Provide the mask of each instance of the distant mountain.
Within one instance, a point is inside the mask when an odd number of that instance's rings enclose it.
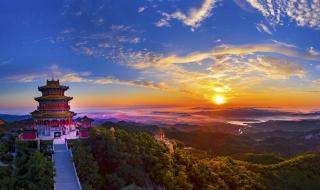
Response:
[[[116,128],[120,128],[128,131],[135,132],[145,132],[150,134],[154,134],[156,131],[160,129],[158,126],[154,125],[148,125],[134,122],[126,121],[113,122],[111,121],[106,121],[100,126],[105,127],[112,128],[110,127]]]
[[[102,124],[106,122],[114,122],[115,123],[120,121],[122,121],[116,118],[112,118],[104,119],[95,118],[93,123],[96,125],[98,125]]]
[[[211,132],[215,132],[231,134],[237,135],[242,133],[239,132],[243,131],[243,129],[247,126],[242,125],[230,124],[231,123],[221,122],[211,122],[206,124],[200,125],[196,125],[185,123],[179,123],[171,126],[171,128],[175,128],[180,130],[183,131],[190,131],[188,132],[195,131]]]
[[[318,129],[320,129],[320,120],[318,119],[308,119],[310,120],[304,119],[306,120],[296,120],[298,121],[292,120],[293,121],[287,120],[270,120],[265,122],[255,123],[253,123],[247,124],[251,126],[251,127],[246,128],[246,133],[263,132],[270,132],[278,130],[287,131],[297,132],[310,131]]]
[[[218,117],[225,118],[250,118],[269,117],[279,116],[296,117],[315,117],[320,116],[320,112],[311,112],[307,113],[297,112],[292,112],[277,110],[262,109],[254,108],[233,108],[231,109],[211,110],[203,110],[198,112],[192,113],[195,115],[203,115],[214,118],[220,118]]]
[[[290,189],[303,190],[301,189],[315,190],[319,189],[319,183],[320,177],[319,172],[320,154],[304,154],[287,160],[286,160],[277,164],[266,165],[262,165],[256,164],[257,165],[252,165],[248,167],[257,173],[261,174],[261,176],[265,181],[263,182],[267,184],[267,189],[284,189],[288,190]]]
[[[304,133],[299,136],[298,135],[298,139],[309,141],[320,141],[320,129],[316,129],[318,130],[309,131]]]
[[[11,123],[17,121],[30,119],[32,117],[29,115],[14,115],[4,114],[0,114],[0,119],[5,121],[6,122]]]

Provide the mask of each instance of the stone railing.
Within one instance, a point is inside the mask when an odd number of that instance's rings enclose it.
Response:
[[[76,175],[77,182],[80,190],[82,190],[79,178],[77,174],[76,168],[74,162],[74,160],[72,163],[74,171]],[[66,147],[69,152],[70,155],[73,160],[73,158],[72,149],[70,148],[69,150],[68,146],[68,142],[66,141],[68,141],[66,138],[65,143]]]

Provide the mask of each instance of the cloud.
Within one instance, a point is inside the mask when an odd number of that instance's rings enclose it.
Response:
[[[165,90],[173,90],[175,89],[162,82],[157,82],[150,80],[134,79],[136,80],[124,80],[115,78],[110,76],[102,77],[98,77],[90,76],[93,74],[90,72],[83,72],[79,73],[75,72],[67,72],[63,73],[62,71],[58,71],[59,67],[57,65],[53,65],[48,68],[51,70],[53,70],[54,74],[28,74],[16,75],[8,77],[7,79],[12,81],[25,83],[28,82],[33,82],[37,80],[44,80],[48,79],[52,76],[54,79],[58,79],[62,82],[67,83],[87,83],[104,85],[113,84],[120,85],[139,86],[149,88]],[[49,73],[53,71],[49,71],[48,73]]]
[[[279,58],[264,56],[253,56],[245,57],[247,56],[229,55],[225,55],[225,58],[216,61],[213,65],[208,68],[211,78],[221,81],[225,84],[229,84],[230,86],[239,90],[240,89],[250,88],[255,85],[264,81],[271,80],[283,80],[288,79],[292,77],[304,78],[306,75],[306,71],[301,65],[283,58]]]
[[[82,54],[89,56],[92,56],[96,54],[95,50],[92,48],[82,46],[80,47],[72,47],[72,48],[74,51],[79,53]]]
[[[61,32],[59,33],[64,34],[68,34],[72,33],[76,31],[74,28],[67,28],[65,29]]]
[[[231,88],[229,86],[218,84],[217,84],[213,86],[212,89],[214,92],[220,93],[227,92],[231,91]]]
[[[312,55],[316,56],[320,56],[320,52],[315,49],[315,48],[311,46],[311,47],[306,50]]]
[[[298,46],[284,42],[279,41],[275,40],[273,40],[271,41],[280,46],[282,46],[290,48],[295,48]]]
[[[120,25],[111,25],[111,27],[110,27],[112,31],[128,31],[131,27],[132,26]]]
[[[64,75],[63,75],[61,79],[59,79],[63,82],[79,83],[83,82],[87,82],[97,84],[105,85],[109,84],[126,85],[140,86],[145,87],[157,89],[161,89],[163,90],[171,88],[168,86],[163,82],[157,82],[145,80],[123,80],[117,79],[113,77],[108,77],[90,78],[86,78],[86,77],[82,75],[82,76],[76,73],[69,73]]]
[[[139,37],[135,37],[130,40],[130,42],[134,44],[136,44],[140,42],[141,41]]]
[[[9,58],[11,59],[4,60],[0,62],[0,66],[9,64],[10,63],[15,60],[13,59],[15,58]]]
[[[22,74],[20,75],[16,75],[8,77],[9,80],[13,80],[13,81],[26,83],[36,81],[34,80],[40,79],[47,78],[48,75],[46,74]]]
[[[144,80],[125,80],[115,79],[111,77],[107,77],[103,78],[100,78],[93,80],[93,83],[98,84],[112,84],[129,85],[140,86],[152,88],[159,89],[169,89],[169,86],[162,82],[156,82]]]
[[[271,31],[265,24],[261,23],[259,24],[257,24],[256,27],[259,32],[264,32],[270,35],[272,35],[272,32]]]
[[[145,11],[147,7],[146,6],[142,6],[138,8],[138,13],[141,13]]]
[[[286,81],[293,80],[306,80],[308,73],[302,63],[309,61],[318,61],[319,57],[306,52],[299,51],[290,44],[283,44],[277,41],[277,43],[269,44],[228,45],[222,45],[217,47],[210,51],[196,52],[181,56],[175,55],[168,55],[166,56],[153,53],[149,51],[144,51],[122,52],[119,62],[139,70],[141,75],[147,78],[158,81],[165,79],[166,84],[173,90],[189,94],[195,97],[202,97],[209,101],[214,93],[224,93],[230,98],[240,96],[241,92],[248,92],[264,82],[282,80]],[[194,66],[199,64],[202,66],[194,70]],[[273,88],[268,86],[267,88]]]
[[[292,62],[287,59],[270,57],[258,57],[255,59],[251,59],[249,60],[251,67],[261,72],[268,76],[270,76],[275,79],[283,79],[292,76],[296,76],[301,78],[305,77],[306,73],[306,72],[302,66],[294,62]]]
[[[306,0],[288,0],[284,1],[278,0],[273,1],[269,0],[246,0],[251,6],[257,10],[268,20],[271,25],[282,24],[287,16],[291,21],[295,22],[298,26],[305,27],[309,27],[313,28],[320,29],[320,5],[319,0],[314,0],[310,1]]]
[[[121,36],[116,36],[116,40],[119,42],[124,43],[122,42],[136,44],[140,42],[140,38],[138,37]]]
[[[64,73],[60,71],[61,72],[56,72],[55,78],[60,80],[61,82],[78,83],[84,83],[101,84],[105,85],[108,84],[129,85],[137,86],[141,86],[150,88],[166,90],[171,88],[168,85],[163,82],[156,82],[148,80],[143,80],[139,79],[135,80],[123,80],[108,76],[106,77],[91,77],[92,73],[90,72],[83,72],[79,73],[75,72],[68,73]],[[19,82],[32,82],[34,78],[46,77],[50,75],[46,74],[40,75],[35,75],[31,74],[33,75],[26,75],[14,77],[11,78]],[[56,67],[55,67],[52,69],[60,69]]]
[[[83,72],[79,75],[84,76],[88,76],[92,75],[92,73],[87,71]]]
[[[115,35],[108,33],[99,33],[80,39],[97,43],[95,44],[90,43],[72,47],[76,52],[90,56],[104,58],[126,66],[133,67],[143,79],[126,80],[113,78],[108,76],[96,78],[92,76],[84,76],[71,72],[66,73],[62,80],[72,82],[86,82],[94,84],[107,84],[130,85],[187,93],[191,96],[210,100],[213,93],[223,93],[232,98],[238,96],[244,89],[248,89],[269,80],[286,80],[306,78],[307,74],[306,70],[299,62],[303,63],[306,61],[315,61],[319,60],[320,56],[307,51],[299,51],[294,45],[274,40],[273,43],[263,44],[229,45],[223,44],[208,51],[192,52],[185,55],[180,55],[174,54],[164,55],[151,52],[146,49],[137,51],[119,46],[116,49],[114,42],[134,44],[139,42],[141,38],[137,38],[135,42],[133,36],[129,37],[125,35]],[[112,30],[117,33],[118,31],[127,30],[124,25],[114,25]],[[111,55],[107,53],[106,48],[114,50]],[[195,63],[202,66],[195,69]]]
[[[273,44],[256,44],[252,45],[245,45],[239,46],[225,45],[219,46],[211,51],[205,52],[197,52],[189,54],[185,56],[179,56],[173,55],[165,57],[149,54],[145,56],[141,60],[141,51],[140,54],[134,54],[131,56],[138,56],[137,62],[131,61],[130,64],[132,66],[138,68],[157,67],[165,65],[176,64],[180,64],[195,63],[200,62],[206,59],[212,59],[216,60],[220,57],[226,55],[247,55],[257,53],[272,53],[292,57],[303,59],[312,60],[318,60],[320,57],[319,55],[314,55],[308,52],[300,52],[294,49],[285,47],[279,45]]]
[[[60,79],[61,82],[71,82],[75,83],[82,82],[89,82],[90,80],[84,78],[80,75],[76,73],[70,73],[63,75]]]
[[[186,26],[190,26],[192,30],[192,31],[200,26],[203,21],[204,20],[210,16],[213,8],[218,1],[216,0],[204,0],[203,4],[198,8],[192,8],[190,9],[188,14],[186,14],[180,11],[177,11],[170,14],[166,13],[161,14],[165,17],[161,19],[156,23],[156,26],[161,27],[166,26],[170,26],[169,21],[173,19],[179,20],[179,21],[183,22]]]
[[[75,46],[82,46],[88,44],[89,41],[87,40],[85,41],[83,41],[75,43]]]
[[[104,43],[99,43],[98,46],[100,48],[107,48],[112,46],[108,43],[106,42]]]
[[[168,20],[161,18],[163,19],[161,19],[157,22],[154,24],[158,27],[166,27],[164,26],[169,27],[171,26],[169,22],[168,21]]]

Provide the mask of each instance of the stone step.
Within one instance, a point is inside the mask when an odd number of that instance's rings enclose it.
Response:
[[[81,189],[78,184],[77,180],[77,176],[74,170],[72,157],[71,157],[70,153],[65,144],[54,144],[54,152],[53,156],[55,167],[56,173],[55,180],[55,184],[56,190],[79,190]]]

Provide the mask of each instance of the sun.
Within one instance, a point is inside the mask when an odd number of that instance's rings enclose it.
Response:
[[[221,95],[215,95],[212,99],[213,103],[217,105],[221,105],[225,103],[226,103],[225,97]]]

